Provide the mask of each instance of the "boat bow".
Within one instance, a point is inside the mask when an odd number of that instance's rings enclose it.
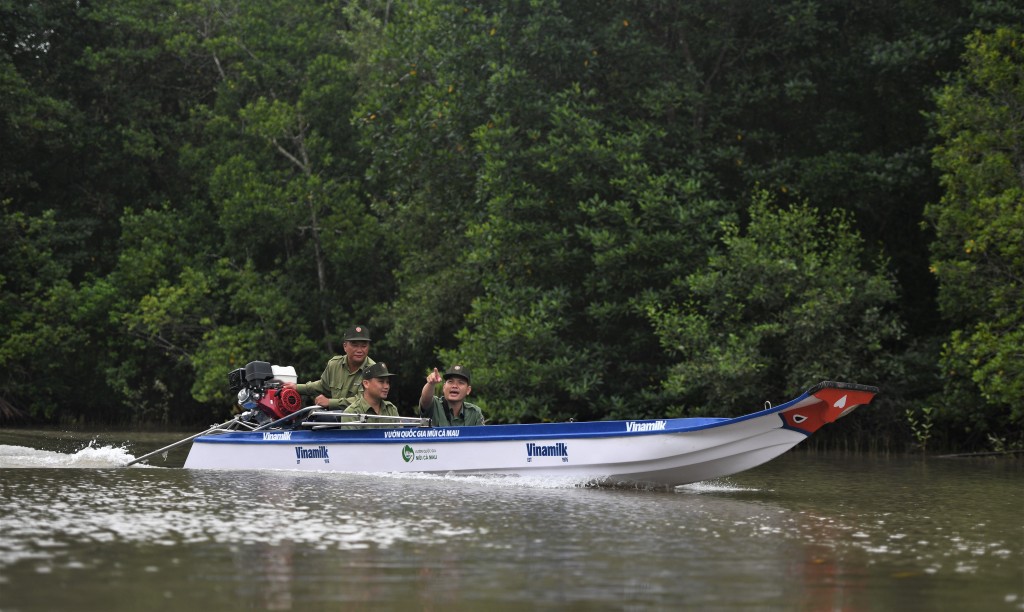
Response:
[[[831,423],[851,412],[859,406],[869,403],[879,391],[877,387],[840,382],[824,381],[811,388],[801,397],[796,399],[788,406],[780,407],[780,415],[784,422],[784,427],[810,435],[827,423]]]

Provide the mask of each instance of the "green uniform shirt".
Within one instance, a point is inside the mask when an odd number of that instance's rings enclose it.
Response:
[[[447,400],[441,397],[433,396],[431,405],[421,411],[422,417],[429,417],[432,426],[444,427],[451,426],[471,426],[484,424],[482,412],[478,406],[464,401],[462,409],[458,417],[451,414],[451,409],[447,404]]]
[[[359,395],[344,411],[345,414],[366,414],[377,415],[376,411],[367,403],[363,396]],[[393,403],[383,400],[381,403],[381,416],[391,416],[396,417],[400,416],[397,408]],[[364,428],[394,428],[398,427],[397,423],[377,422],[373,420],[366,421],[377,423],[373,425],[363,425],[342,427],[347,429]],[[341,421],[344,422],[344,417]]]
[[[331,410],[341,410],[351,404],[357,396],[361,397],[363,374],[367,368],[375,363],[368,355],[361,366],[354,372],[350,372],[347,363],[348,355],[340,355],[330,359],[322,375],[320,380],[296,385],[298,392],[303,395],[315,396],[321,394],[329,398],[329,404],[327,408]]]

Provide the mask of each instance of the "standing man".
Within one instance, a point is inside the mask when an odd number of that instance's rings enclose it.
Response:
[[[350,405],[362,392],[361,383],[365,375],[365,371],[375,363],[368,355],[369,347],[371,341],[369,329],[364,325],[356,325],[347,330],[343,338],[343,349],[345,354],[332,357],[328,362],[320,380],[308,382],[303,384],[285,383],[285,388],[293,388],[303,395],[316,395],[314,403],[324,409],[341,410]]]
[[[443,375],[444,382],[441,397],[436,397],[434,393],[435,385],[443,380],[436,367],[428,376],[421,392],[419,404],[422,417],[429,417],[432,426],[461,426],[484,425],[484,419],[479,407],[464,400],[472,392],[471,377],[468,369],[460,365],[452,365]]]
[[[369,415],[399,417],[397,406],[387,400],[391,384],[389,378],[395,375],[389,372],[385,363],[381,362],[372,365],[365,370],[361,383],[363,392],[361,396],[357,398],[344,410],[344,414],[365,414]],[[382,421],[375,425],[360,426],[374,428],[389,428],[398,427],[397,423],[393,424]]]

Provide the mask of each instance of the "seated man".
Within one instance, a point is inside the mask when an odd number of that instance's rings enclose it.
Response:
[[[397,407],[392,403],[386,400],[390,390],[390,377],[395,375],[388,371],[386,364],[382,362],[378,362],[366,368],[361,381],[362,393],[344,410],[344,414],[361,414],[398,417],[399,413]],[[371,425],[351,425],[343,428],[351,429],[360,428],[392,428],[397,427],[397,423],[391,423],[374,419],[367,419],[367,423],[375,423]],[[341,423],[346,422],[346,416],[341,416]]]
[[[472,392],[470,371],[462,365],[454,365],[447,370],[443,376],[444,383],[441,398],[434,395],[435,385],[443,379],[436,367],[428,377],[422,390],[419,404],[421,416],[429,418],[432,426],[462,426],[483,425],[485,421],[479,406],[463,401]]]

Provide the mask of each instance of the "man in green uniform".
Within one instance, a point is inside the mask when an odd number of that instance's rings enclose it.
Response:
[[[436,368],[427,377],[426,382],[422,390],[419,404],[422,417],[430,418],[432,426],[461,426],[484,425],[484,420],[480,407],[464,401],[471,392],[471,376],[468,369],[460,365],[453,365],[441,376]],[[441,397],[434,396],[435,385],[444,380]]]
[[[363,391],[362,395],[356,399],[344,410],[344,414],[365,414],[369,415],[399,417],[398,408],[386,399],[390,389],[390,377],[395,375],[389,372],[385,363],[381,362],[372,365],[365,371],[361,383]],[[349,426],[344,428],[390,428],[397,427],[397,424],[368,418],[367,422],[376,424],[372,425]],[[345,422],[344,416],[341,422]]]
[[[343,338],[343,349],[345,354],[332,357],[327,364],[319,380],[301,384],[287,383],[283,386],[294,388],[301,394],[309,396],[316,394],[314,403],[324,409],[342,410],[352,403],[362,392],[361,382],[364,378],[366,370],[375,363],[368,355],[371,340],[369,329],[364,325],[357,325],[347,330]]]

